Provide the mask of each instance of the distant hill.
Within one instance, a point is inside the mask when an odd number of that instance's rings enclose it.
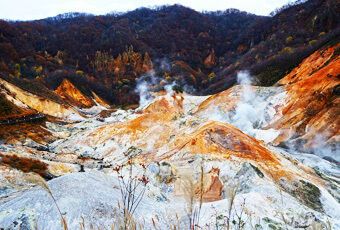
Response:
[[[221,12],[209,12],[201,13],[179,5],[165,6],[155,9],[141,8],[127,13],[98,16],[77,13],[60,15],[42,20],[23,22],[0,21],[0,70],[1,76],[12,79],[11,82],[19,82],[22,77],[33,83],[37,82],[54,91],[66,77],[85,93],[93,92],[113,104],[120,105],[138,103],[138,97],[135,92],[136,80],[153,69],[166,82],[175,82],[182,87],[187,84],[198,94],[218,93],[234,84],[237,71],[247,69],[256,76],[259,85],[272,85],[290,71],[306,57],[325,44],[336,41],[339,36],[339,2],[334,0],[310,0],[305,2],[298,2],[289,7],[284,7],[271,17],[258,16],[232,9]]]

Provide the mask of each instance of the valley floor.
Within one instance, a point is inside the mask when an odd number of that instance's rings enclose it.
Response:
[[[190,213],[201,205],[197,200],[190,204],[190,198],[197,196],[188,191],[196,188],[181,188],[188,177],[192,177],[192,183],[197,183],[202,165],[206,185],[205,192],[211,196],[209,202],[203,202],[198,223],[204,229],[221,229],[226,228],[231,208],[230,220],[233,230],[242,226],[247,229],[288,228],[304,228],[308,226],[331,226],[335,229],[340,227],[339,185],[340,166],[313,155],[282,149],[265,143],[272,141],[277,134],[274,130],[254,129],[241,131],[227,124],[228,114],[221,110],[201,113],[199,109],[206,97],[195,97],[187,95],[164,95],[158,97],[140,112],[119,110],[108,117],[98,120],[96,116],[71,124],[46,123],[46,130],[57,139],[48,144],[35,142],[29,139],[21,144],[1,144],[1,151],[5,156],[13,154],[41,160],[48,165],[48,172],[58,177],[49,181],[48,186],[67,222],[69,229],[77,229],[83,225],[87,228],[108,228],[119,223],[120,210],[117,204],[121,199],[119,179],[113,169],[117,165],[122,165],[127,158],[124,154],[132,147],[142,150],[136,158],[136,175],[146,174],[149,179],[145,194],[134,216],[136,222],[140,223],[143,229],[169,229],[174,225],[184,229],[188,224]],[[61,229],[60,216],[48,192],[40,187],[32,187],[24,172],[2,164],[0,218],[0,226],[11,229],[21,229],[25,226],[29,229]],[[281,89],[258,89],[260,93],[269,94]],[[140,168],[139,163],[147,164],[145,172]],[[211,183],[216,176],[221,186]],[[218,173],[211,173],[213,168],[218,168]],[[236,123],[241,129],[248,126]],[[84,166],[84,172],[80,172],[80,165]],[[250,133],[258,139],[253,138],[245,133]],[[162,109],[173,112],[167,114]],[[229,209],[232,198],[233,206]]]
[[[66,83],[76,97],[95,105],[87,109],[68,106],[34,95],[3,81],[6,98],[22,109],[16,109],[20,115],[30,108],[49,116],[33,123],[0,124],[0,229],[66,229],[108,229],[155,229],[340,229],[340,175],[338,146],[339,142],[339,99],[337,94],[339,57],[334,58],[334,49],[330,48],[325,51],[315,53],[273,87],[258,87],[250,84],[249,75],[245,72],[238,73],[239,84],[219,94],[203,97],[174,92],[170,89],[163,92],[151,93],[141,107],[131,110],[111,110],[91,99],[85,100],[80,91]]]

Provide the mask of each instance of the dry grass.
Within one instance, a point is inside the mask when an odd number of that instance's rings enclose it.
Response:
[[[52,192],[48,185],[45,181],[39,174],[33,173],[28,173],[25,178],[28,182],[39,186],[45,190],[49,195],[52,199],[56,207],[61,219],[61,225],[63,226],[63,230],[68,230],[67,222],[60,209]]]
[[[189,229],[191,230],[200,229],[199,222],[200,222],[202,203],[203,205],[204,185],[204,163],[202,160],[200,167],[200,172],[199,177],[197,182],[193,177],[193,175],[183,175],[181,179],[183,182],[181,188],[184,193],[184,198],[186,199],[187,205],[187,211],[186,209],[188,219],[189,221]]]
[[[234,208],[234,204],[235,200],[237,194],[238,186],[229,186],[226,190],[226,194],[228,198],[228,208],[227,225],[227,229],[230,230],[231,228],[231,226],[232,212]]]

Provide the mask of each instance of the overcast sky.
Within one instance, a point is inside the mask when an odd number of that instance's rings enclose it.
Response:
[[[105,14],[114,11],[123,12],[133,10],[139,7],[149,7],[176,3],[184,5],[199,11],[207,10],[209,11],[224,10],[230,8],[234,8],[259,15],[267,15],[276,8],[281,6],[293,0],[0,0],[0,19],[25,20],[39,19],[57,15],[62,13],[71,12],[82,12],[94,14]]]

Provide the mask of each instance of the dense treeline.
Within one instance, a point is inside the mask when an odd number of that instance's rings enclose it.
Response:
[[[155,9],[141,8],[127,13],[98,16],[76,13],[71,13],[41,20],[25,22],[16,22],[0,21],[0,73],[14,79],[23,78],[38,82],[51,89],[55,89],[63,78],[68,78],[85,92],[93,91],[113,103],[118,104],[134,103],[138,101],[134,91],[137,79],[154,68],[159,76],[170,82],[175,81],[181,84],[191,85],[199,93],[210,93],[225,89],[234,83],[235,73],[241,69],[249,69],[259,77],[260,84],[268,85],[274,83],[285,73],[296,65],[315,48],[323,44],[337,36],[339,3],[334,0],[311,0],[279,9],[273,17],[262,17],[231,9],[225,11],[200,13],[178,5],[160,7]]]

